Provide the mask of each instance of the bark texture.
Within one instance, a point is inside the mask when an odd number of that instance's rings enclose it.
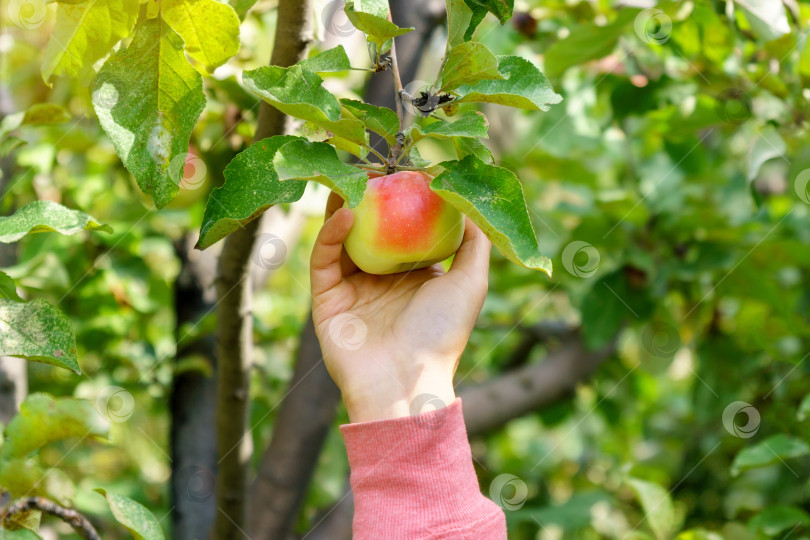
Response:
[[[249,379],[252,360],[252,299],[250,277],[252,262],[250,256],[260,222],[255,220],[227,238],[219,260],[217,284],[218,304],[218,337],[217,350],[218,370],[217,393],[217,434],[218,452],[217,501],[218,508],[214,536],[219,540],[244,537],[247,526],[247,498],[249,463],[253,447],[248,424],[249,400]],[[278,7],[277,28],[271,61],[272,65],[289,66],[303,58],[312,39],[312,2],[308,0],[280,0]],[[259,109],[257,129],[254,141],[286,132],[289,119],[279,111],[262,102]]]

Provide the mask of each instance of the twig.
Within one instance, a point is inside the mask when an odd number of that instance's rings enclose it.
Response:
[[[370,146],[365,146],[368,150],[381,160],[383,164],[387,163],[387,159],[381,154],[373,148]]]
[[[100,536],[88,519],[75,510],[66,508],[42,497],[31,497],[22,499],[9,506],[2,514],[2,518],[0,521],[4,521],[13,515],[31,510],[39,510],[48,514],[56,517],[69,524],[77,533],[82,538],[86,540],[101,540]]]
[[[404,107],[401,94],[403,90],[401,78],[398,66],[395,44],[395,38],[392,38],[391,51],[390,49],[391,69],[395,92],[395,100],[396,110],[399,121],[399,131],[396,136],[396,144],[391,150],[391,160],[388,172],[393,172],[395,162],[399,160],[405,141],[404,131],[405,129],[405,118]],[[393,22],[389,5],[388,18],[393,24]]]

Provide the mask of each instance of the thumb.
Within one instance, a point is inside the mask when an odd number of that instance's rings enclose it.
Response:
[[[341,255],[344,241],[350,232],[355,215],[348,209],[340,208],[325,223],[318,235],[312,252],[310,264],[312,296],[316,297],[341,283],[343,276],[341,265]]]

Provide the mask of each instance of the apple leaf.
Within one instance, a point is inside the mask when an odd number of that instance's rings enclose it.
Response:
[[[45,51],[41,69],[43,79],[48,85],[52,76],[77,76],[89,69],[98,60],[105,56],[116,43],[130,34],[137,20],[140,4],[129,0],[93,0],[77,4],[57,3],[56,24]]]
[[[487,164],[474,155],[469,155],[458,161],[447,161],[440,164],[444,171],[433,179],[430,186],[438,195],[465,214],[482,229],[496,247],[510,260],[527,268],[543,270],[550,276],[552,272],[552,261],[540,253],[538,241],[532,225],[521,184],[514,174],[507,169]]]
[[[634,492],[644,511],[647,524],[653,532],[657,540],[665,540],[671,538],[676,531],[678,525],[672,500],[667,490],[657,484],[634,478],[630,478],[627,483]]]
[[[525,109],[547,111],[550,105],[556,104],[562,101],[562,97],[556,93],[547,78],[529,61],[517,56],[498,56],[498,70],[505,78],[501,80],[485,80],[472,85],[462,86],[457,91],[461,96],[456,102],[482,102],[498,104]]]
[[[452,47],[458,44],[471,39],[476,26],[471,26],[471,21],[473,16],[473,12],[464,0],[446,0],[448,40],[448,46]]]
[[[3,540],[42,540],[40,536],[34,532],[28,529],[22,528],[23,529],[11,530],[3,530]]]
[[[473,155],[482,161],[489,164],[493,164],[494,160],[493,156],[489,148],[476,138],[462,137],[454,137],[453,140],[454,146],[459,159],[462,159],[468,155]]]
[[[466,84],[473,84],[485,80],[496,80],[504,78],[498,69],[498,59],[484,44],[476,42],[465,42],[452,47],[441,73],[441,85],[440,92],[448,92]]]
[[[769,41],[777,39],[791,32],[791,28],[789,22],[785,6],[782,2],[776,2],[768,0],[735,0],[735,4],[741,9],[755,34],[765,41]]]
[[[386,41],[414,30],[414,28],[401,28],[388,20],[388,0],[355,0],[345,2],[345,13],[355,27],[367,35],[367,40],[376,44],[378,52],[382,53]]]
[[[24,302],[24,300],[18,295],[14,281],[9,275],[1,271],[0,272],[0,299],[6,299],[18,302]]]
[[[120,50],[109,57],[94,80],[92,97],[95,110],[101,125],[110,138],[123,163],[136,179],[142,190],[152,197],[158,207],[164,206],[177,194],[185,163],[190,135],[206,103],[202,87],[202,77],[189,63],[184,53],[182,40],[162,19],[148,19],[139,24],[128,47]]]
[[[472,13],[468,28],[465,33],[464,39],[467,40],[471,39],[473,33],[485,16],[489,12],[496,16],[502,25],[512,17],[514,0],[463,0]]]
[[[203,67],[208,74],[238,52],[240,47],[239,34],[240,21],[238,15],[230,5],[214,0],[160,0],[160,9],[163,20],[183,39],[188,56]]]
[[[348,111],[349,114],[363,123],[365,127],[381,136],[391,145],[396,144],[396,135],[399,129],[399,121],[395,112],[387,107],[380,107],[359,101],[347,99],[342,99],[340,102],[344,110]]]
[[[810,515],[799,508],[788,506],[769,506],[763,510],[749,521],[748,526],[751,530],[758,531],[768,538],[790,538],[792,532],[801,526],[810,524]],[[782,532],[788,530],[787,535],[783,537]]]
[[[40,298],[26,304],[3,298],[0,302],[0,350],[0,356],[12,356],[65,368],[81,375],[77,360],[75,336],[71,322],[60,310]]]
[[[71,117],[69,112],[63,107],[59,105],[51,103],[39,103],[33,105],[26,110],[5,116],[0,123],[0,138],[4,137],[9,133],[17,129],[23,125],[33,125],[54,124],[63,123],[69,121]]]
[[[480,137],[487,138],[488,124],[487,120],[482,113],[475,111],[470,111],[459,116],[457,120],[451,122],[439,120],[423,126],[418,124],[414,124],[411,135],[415,141],[419,140],[426,137],[444,139],[454,137],[459,137],[476,138]]]
[[[298,201],[302,196],[306,186],[305,182],[280,182],[273,167],[273,159],[278,149],[289,142],[302,139],[295,136],[276,136],[261,140],[240,153],[228,164],[224,171],[225,183],[212,191],[205,209],[197,249],[205,249],[258,217],[272,205]]]
[[[338,136],[358,144],[367,144],[368,136],[362,122],[352,118],[341,118],[341,107],[337,99],[322,86],[323,78],[298,64],[287,68],[268,66],[243,73],[243,83],[246,89],[286,114],[315,123]]]
[[[58,232],[65,235],[71,235],[83,230],[97,230],[112,233],[112,228],[108,225],[101,224],[93,217],[83,212],[70,209],[52,201],[34,201],[16,211],[12,216],[0,217],[0,243],[6,243],[15,242],[27,234],[43,232]]]
[[[737,454],[732,464],[731,469],[732,476],[736,476],[746,470],[764,467],[790,459],[802,457],[810,454],[810,448],[807,443],[800,439],[781,434],[777,434],[768,438],[757,444],[744,449]]]
[[[298,140],[287,143],[278,150],[273,159],[273,164],[279,179],[283,181],[296,180],[311,180],[321,183],[337,193],[347,202],[350,207],[355,207],[362,199],[368,177],[367,172],[358,168],[341,162],[334,148],[326,143]]]
[[[100,488],[95,490],[106,498],[112,513],[117,522],[127,528],[136,540],[164,540],[164,536],[158,521],[151,512],[139,503],[125,496],[110,493]]]
[[[0,460],[4,461],[17,458],[22,458],[51,443],[67,439],[80,439],[90,435],[105,436],[109,429],[109,422],[102,417],[90,401],[72,398],[57,398],[45,393],[35,393],[28,396],[21,404],[19,413],[15,415],[4,430],[5,441],[0,452]]]
[[[365,159],[369,152],[369,150],[367,146],[357,144],[344,138],[335,136],[330,132],[324,128],[310,122],[306,122],[301,129],[302,135],[308,140],[312,142],[326,142],[339,150],[343,150],[363,159]]]
[[[339,72],[346,71],[351,69],[350,61],[344,48],[341,44],[336,47],[322,52],[318,54],[298,62],[298,65],[312,72],[318,73],[321,72]]]

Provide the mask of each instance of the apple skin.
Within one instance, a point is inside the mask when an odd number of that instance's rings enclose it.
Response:
[[[352,211],[354,215],[354,224],[344,244],[349,257],[363,272],[380,275],[396,273],[423,268],[446,259],[458,250],[464,234],[464,215],[428,188],[432,177],[425,173],[417,171],[400,171],[386,176],[370,173],[363,199]]]

